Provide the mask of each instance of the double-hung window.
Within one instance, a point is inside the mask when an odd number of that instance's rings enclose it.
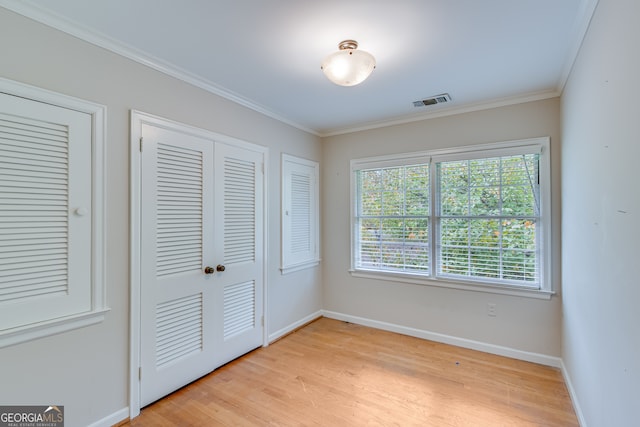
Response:
[[[430,166],[428,157],[410,159],[394,159],[381,165],[370,164],[361,169],[356,170],[355,175],[357,200],[356,205],[356,230],[354,230],[356,242],[355,261],[355,269],[387,271],[429,275],[431,271],[430,212],[430,182],[429,172]],[[403,160],[410,164],[404,165]]]
[[[356,275],[381,275],[392,280],[403,280],[466,288],[551,292],[550,273],[549,138],[534,139],[426,152],[352,160],[351,164],[353,204],[352,227],[352,273]]]

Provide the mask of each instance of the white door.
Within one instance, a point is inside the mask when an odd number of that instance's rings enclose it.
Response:
[[[222,261],[215,274],[215,300],[220,304],[216,304],[216,323],[222,325],[216,338],[221,365],[259,346],[262,341],[263,327],[263,275],[264,263],[262,222],[264,217],[263,208],[263,194],[260,190],[263,186],[263,154],[242,148],[216,142],[215,151],[215,166],[214,239],[214,259]]]
[[[225,145],[206,138],[191,135],[178,129],[169,129],[142,124],[143,148],[141,158],[141,239],[140,354],[141,364],[140,397],[142,406],[147,405],[213,370],[232,359],[262,344],[262,325],[255,320],[262,312],[262,270],[250,269],[246,259],[256,257],[261,240],[246,238],[250,234],[246,228],[234,237],[236,222],[249,226],[226,212],[237,212],[234,202],[246,196],[246,182],[222,187],[218,182],[232,181],[239,172],[234,166],[218,171],[224,160],[216,157]],[[243,213],[253,218],[252,227],[255,235],[262,235],[262,203],[253,205],[253,212],[246,205]],[[251,150],[236,149],[239,162],[260,163]],[[253,201],[262,197],[262,185],[253,187]],[[240,259],[245,260],[239,264],[247,267],[241,277],[234,273]],[[233,252],[237,258],[225,257],[227,252]],[[253,318],[253,328],[249,327],[249,318]],[[228,216],[232,223],[223,224]],[[230,335],[227,328],[236,328]],[[262,262],[253,262],[262,268]]]

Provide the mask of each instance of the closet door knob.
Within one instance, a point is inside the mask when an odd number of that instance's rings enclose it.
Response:
[[[218,272],[222,272],[225,271],[225,266],[220,264],[218,265],[217,265],[216,269]]]
[[[209,266],[207,266],[206,268],[205,266],[204,273],[207,274],[213,274],[214,272],[214,268]]]

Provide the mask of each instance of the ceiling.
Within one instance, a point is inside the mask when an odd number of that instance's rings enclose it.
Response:
[[[0,0],[0,5],[136,60],[304,130],[323,136],[454,113],[556,96],[561,92],[595,7],[595,0],[237,0]],[[375,55],[377,66],[370,78],[358,86],[342,87],[328,82],[320,68],[321,61],[344,39],[357,39],[360,48]],[[415,108],[412,102],[443,93],[451,94],[451,102],[434,106]]]

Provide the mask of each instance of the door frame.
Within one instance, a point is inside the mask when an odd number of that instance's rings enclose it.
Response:
[[[262,235],[264,260],[262,275],[263,291],[263,327],[262,346],[266,347],[268,343],[267,311],[268,229],[268,147],[252,143],[136,110],[130,110],[130,195],[129,199],[130,209],[129,249],[130,253],[129,274],[130,287],[129,320],[129,417],[132,419],[139,415],[141,406],[140,392],[141,364],[140,358],[141,350],[141,312],[140,308],[141,300],[141,279],[140,274],[141,248],[140,244],[141,222],[141,153],[144,145],[141,141],[142,124],[146,124],[185,133],[209,140],[213,143],[223,143],[261,153],[263,157],[263,214]]]

